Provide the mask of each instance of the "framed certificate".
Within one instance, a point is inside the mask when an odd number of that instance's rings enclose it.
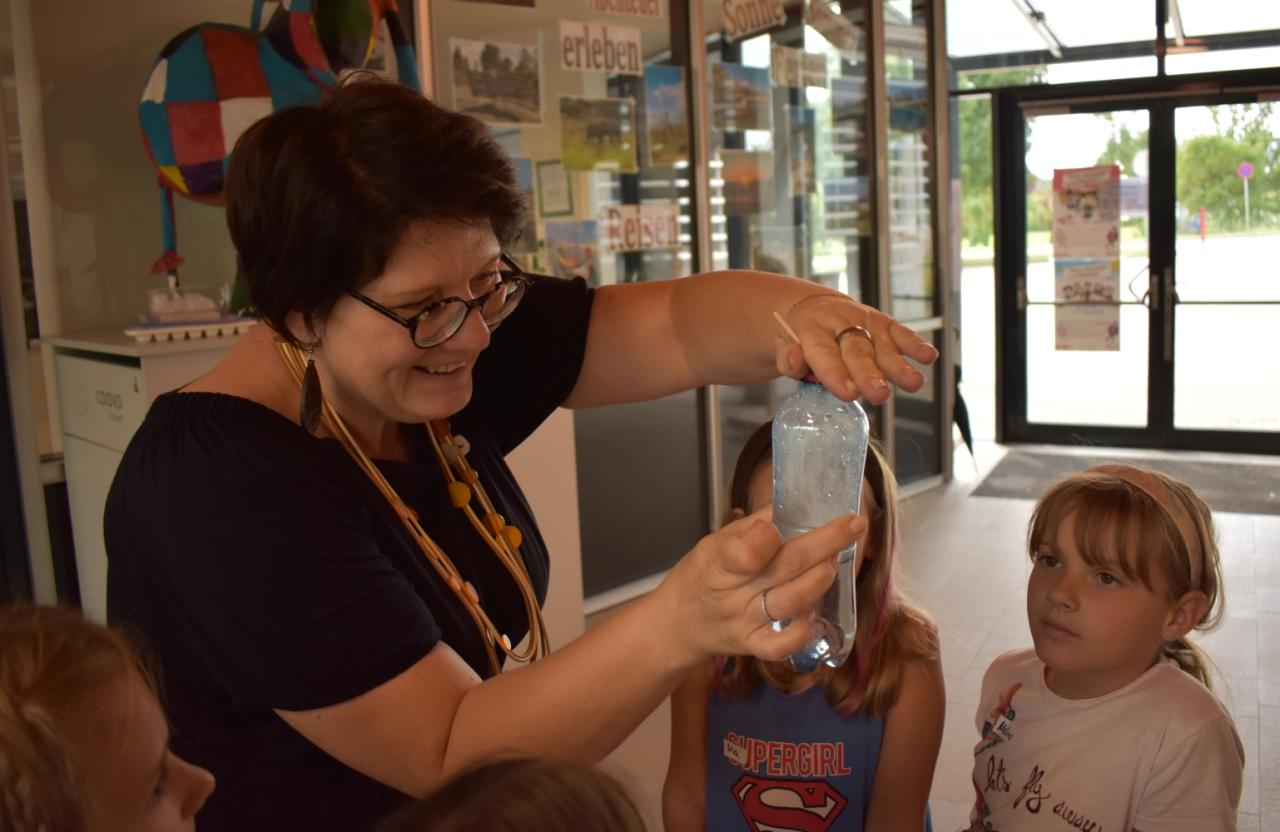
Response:
[[[567,170],[563,166],[561,160],[546,160],[537,162],[537,183],[538,197],[542,217],[564,216],[573,214],[572,193]]]

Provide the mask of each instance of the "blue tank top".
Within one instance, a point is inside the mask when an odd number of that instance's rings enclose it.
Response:
[[[712,692],[708,710],[706,805],[708,830],[823,832],[861,832],[877,766],[884,727],[882,718],[839,717],[826,702],[821,684],[797,694],[784,694],[762,682],[749,698],[727,700]],[[925,828],[932,832],[927,810]]]

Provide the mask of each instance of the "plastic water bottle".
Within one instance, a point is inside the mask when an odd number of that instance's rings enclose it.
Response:
[[[839,516],[858,512],[869,433],[867,415],[857,402],[843,402],[818,383],[805,383],[798,392],[785,401],[774,416],[772,431],[774,522],[784,542],[829,522]],[[852,650],[856,633],[855,559],[856,544],[840,552],[837,577],[815,608],[820,634],[789,658],[794,668],[802,673],[814,670],[821,661],[833,667],[841,666]],[[780,629],[788,622],[778,622],[774,629]]]

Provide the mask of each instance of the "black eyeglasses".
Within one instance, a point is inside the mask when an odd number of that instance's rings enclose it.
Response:
[[[354,290],[348,290],[347,294],[407,329],[416,347],[425,349],[440,345],[457,333],[472,310],[478,309],[486,325],[492,330],[517,307],[531,281],[507,255],[501,254],[499,268],[473,281],[473,285],[480,284],[471,301],[452,296],[432,303],[410,318],[406,319],[368,297]]]

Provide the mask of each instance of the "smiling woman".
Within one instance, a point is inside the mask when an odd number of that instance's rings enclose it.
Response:
[[[747,518],[697,543],[654,592],[550,657],[504,674],[508,661],[544,656],[540,606],[548,591],[549,555],[524,496],[503,459],[558,407],[588,407],[655,398],[710,383],[744,382],[813,371],[835,393],[882,402],[892,383],[916,390],[924,378],[905,358],[932,362],[935,350],[885,315],[802,281],[749,271],[592,289],[585,282],[519,274],[501,252],[521,227],[526,205],[512,165],[482,123],[392,84],[363,80],[337,88],[322,104],[279,111],[246,131],[235,150],[227,178],[228,223],[260,320],[209,374],[156,401],[120,464],[105,510],[109,614],[144,631],[165,666],[178,747],[219,777],[219,789],[201,815],[201,830],[359,830],[455,771],[500,752],[599,760],[621,742],[691,669],[716,654],[785,656],[808,638],[807,609],[832,580],[831,557],[866,526],[844,517],[784,545],[762,517]],[[765,590],[771,611],[796,623],[777,633],[759,610]],[[778,342],[772,313],[782,312],[800,342]],[[856,324],[874,338],[835,342],[836,333]],[[532,655],[513,651],[529,634]]]

